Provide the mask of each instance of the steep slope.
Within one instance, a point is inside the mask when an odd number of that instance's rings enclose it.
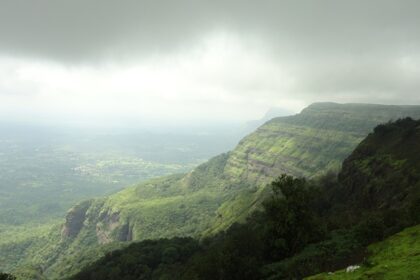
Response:
[[[347,280],[358,279],[387,279],[391,280],[410,279],[420,279],[420,225],[406,229],[390,237],[384,241],[373,244],[368,248],[369,256],[366,261],[362,264],[360,268],[352,272],[346,272],[346,270],[342,270],[332,273],[325,273],[306,278],[309,280],[338,280],[343,279]]]
[[[231,153],[216,157],[184,176],[173,176],[150,181],[144,184],[127,189],[108,198],[101,208],[100,223],[97,229],[99,243],[106,243],[108,239],[126,241],[127,239],[116,233],[123,232],[128,227],[131,232],[129,240],[139,240],[147,238],[167,237],[177,235],[196,235],[210,226],[209,219],[214,218],[217,211],[220,219],[227,214],[239,214],[233,209],[229,209],[230,205],[223,204],[232,199],[247,200],[239,202],[246,204],[253,203],[252,194],[257,197],[264,186],[280,174],[285,173],[296,176],[313,177],[332,168],[339,168],[341,162],[371,129],[378,124],[407,115],[420,118],[420,107],[384,106],[351,104],[347,105],[318,103],[310,106],[301,113],[295,116],[274,119],[261,127],[254,133],[245,138]],[[89,215],[88,219],[98,219],[98,216]],[[113,235],[102,239],[98,235]]]
[[[258,184],[269,181],[278,174],[285,173],[297,176],[311,177],[331,168],[339,168],[340,163],[363,138],[378,124],[408,116],[415,119],[420,118],[419,106],[386,106],[380,105],[358,104],[315,103],[303,110],[300,114],[287,117],[275,118],[259,128],[256,132],[244,138],[230,155],[225,170],[225,174],[233,179],[239,179]]]
[[[398,216],[401,222],[406,213],[397,214],[400,209],[406,207],[408,203],[415,205],[416,201],[410,200],[419,196],[420,188],[420,121],[415,121],[411,119],[402,119],[393,123],[376,127],[374,133],[370,134],[344,162],[339,177],[342,187],[334,198],[341,202],[341,206],[347,209],[346,216],[357,217],[363,212],[379,209],[390,209],[390,216]],[[417,202],[420,208],[420,201]]]
[[[276,118],[268,122],[253,133],[243,139],[233,151],[229,154],[223,174],[230,182],[245,182],[255,187],[260,191],[277,176],[284,173],[295,176],[301,176],[309,178],[317,177],[331,170],[339,170],[341,163],[370,131],[379,124],[409,116],[415,119],[420,118],[420,106],[389,106],[369,104],[353,104],[315,103],[306,108],[299,114],[293,116]],[[258,191],[251,200],[249,194],[242,195],[238,194],[234,200],[224,204],[219,210],[213,225],[208,232],[213,232],[225,228],[238,218],[238,213],[243,213],[241,217],[247,216],[249,212],[245,209],[253,209],[252,205],[261,197]]]
[[[315,244],[311,244],[295,256],[267,266],[268,279],[298,278],[323,271],[333,271],[356,263],[361,263],[365,254],[363,249],[366,245],[382,239],[406,228],[420,223],[420,120],[414,120],[407,118],[384,125],[380,125],[375,128],[374,133],[369,134],[343,163],[337,182],[321,185],[323,190],[315,202],[314,212],[318,211],[330,233],[325,240]],[[412,242],[420,242],[419,236],[415,235]],[[376,279],[389,279],[387,278],[372,278]]]
[[[420,196],[420,122],[407,118],[384,125],[380,125],[364,139],[344,162],[338,177],[325,176],[321,179],[309,180],[284,176],[272,183],[273,191],[265,201],[262,211],[255,213],[243,224],[233,226],[227,231],[201,242],[196,240],[175,238],[135,243],[128,248],[107,254],[104,258],[86,268],[72,279],[82,280],[101,279],[174,279],[249,279],[301,279],[306,276],[324,271],[332,271],[356,264],[363,266],[355,272],[347,273],[342,271],[332,274],[319,274],[311,279],[418,279],[420,271],[418,265],[420,249],[420,227],[415,225],[419,224]],[[394,234],[385,241],[366,247]],[[405,227],[411,227],[395,235]]]
[[[203,234],[210,234],[226,228],[234,222],[242,219],[255,209],[264,197],[265,187],[272,179],[283,173],[299,176],[313,177],[321,174],[332,168],[339,169],[340,163],[375,125],[405,116],[420,118],[420,106],[393,106],[350,104],[318,103],[310,106],[297,115],[273,119],[242,140],[232,152],[218,156],[185,175],[171,176],[152,180],[124,190],[105,199],[94,200],[78,206],[69,212],[67,220],[63,228],[60,244],[55,246],[61,250],[58,257],[43,264],[46,274],[56,278],[76,272],[81,266],[97,258],[101,251],[88,250],[102,244],[108,244],[114,241],[128,241],[177,236],[199,236]],[[74,263],[77,258],[80,263]]]

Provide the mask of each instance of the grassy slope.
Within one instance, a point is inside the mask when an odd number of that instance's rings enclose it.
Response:
[[[286,210],[282,207],[276,208],[277,215],[270,214],[271,219],[257,220],[265,216],[254,217],[249,221],[255,225],[250,227],[257,231],[261,230],[260,234],[252,235],[244,228],[238,231],[238,227],[223,237],[217,236],[217,241],[224,240],[216,245],[219,249],[206,248],[205,252],[212,252],[214,259],[206,257],[199,261],[198,277],[219,278],[209,271],[229,271],[233,274],[218,274],[224,279],[228,279],[254,265],[250,270],[257,271],[261,266],[265,279],[296,279],[323,271],[333,271],[362,261],[366,246],[420,222],[417,218],[419,201],[420,179],[419,175],[420,165],[420,121],[404,119],[386,125],[378,126],[352,153],[345,161],[338,182],[332,183],[325,179],[320,182],[328,182],[318,190],[307,194],[310,198],[304,202],[297,199],[292,200],[291,206],[301,213],[308,212],[316,213],[312,218],[316,219],[318,229],[314,231],[309,221],[282,240],[291,240],[289,236],[300,236],[298,240],[300,244],[305,244],[305,234],[312,231],[316,239],[320,230],[330,228],[341,230],[323,236],[319,243],[312,243],[292,257],[272,263],[273,259],[260,257],[259,261],[250,261],[255,256],[270,256],[270,253],[261,254],[265,246],[256,246],[251,249],[243,244],[259,243],[254,236],[262,236],[266,242],[276,235],[276,231],[271,231],[267,235],[261,229],[275,221],[282,221],[273,228],[287,224],[279,214]],[[385,268],[388,278],[407,279],[407,274],[418,277],[412,266],[418,260],[419,250],[419,227],[409,233],[402,233],[387,243],[383,242],[370,248],[372,256],[366,263],[367,273],[372,279],[381,279]],[[118,258],[123,271],[130,271],[125,265],[129,255],[136,252],[125,250],[120,257],[102,259],[101,264],[87,269],[93,276],[99,271],[120,271],[121,279],[125,273],[115,268]],[[275,252],[280,250],[272,241],[268,247]],[[305,212],[298,204],[311,206]],[[302,215],[297,212],[288,212],[287,216]],[[213,264],[218,259],[223,259],[217,268]],[[190,272],[194,270],[194,262],[188,264]],[[299,221],[311,220],[303,215]],[[201,271],[203,264],[208,270]],[[394,263],[393,258],[398,258],[399,262]],[[352,219],[341,218],[350,215]],[[158,259],[153,262],[157,268]],[[342,193],[346,199],[341,201]],[[316,185],[316,181],[308,184]],[[147,264],[150,269],[154,265]],[[325,194],[320,189],[326,189]],[[141,266],[140,261],[135,265]],[[167,263],[160,261],[163,266]],[[177,271],[184,271],[178,267]],[[160,252],[166,251],[161,248]],[[405,255],[409,256],[407,261]]]
[[[420,225],[414,227],[408,228],[401,232],[383,241],[369,246],[368,250],[370,255],[360,269],[348,274],[345,270],[338,271],[331,274],[325,273],[307,278],[309,280],[338,280],[343,279],[347,280],[366,279],[380,279],[399,280],[403,279],[408,280],[420,279]]]
[[[39,225],[32,224],[12,227],[8,226],[0,229],[2,238],[0,240],[0,260],[1,268],[5,270],[10,270],[19,263],[19,259],[25,258],[28,252],[27,249],[31,247],[36,247],[36,244],[41,244],[45,242],[45,237],[50,237],[49,234],[54,231],[59,230],[61,221],[57,219],[55,222]]]
[[[407,116],[420,119],[420,106],[389,106],[352,104],[316,103],[303,110],[300,114],[293,116],[276,118],[268,122],[253,133],[240,142],[229,158],[225,172],[233,178],[245,179],[250,182],[265,183],[282,172],[298,176],[313,176],[327,169],[338,168],[341,162],[353,149],[377,124]]]
[[[224,209],[238,209],[243,218],[261,198],[260,194],[264,192],[261,188],[278,176],[284,173],[296,176],[315,177],[332,169],[338,170],[342,162],[376,125],[410,115],[414,118],[420,118],[420,106],[393,106],[325,103],[316,103],[303,110],[300,114],[293,116],[276,118],[266,123],[255,132],[244,138],[230,154],[224,169],[224,176],[234,182],[246,182],[254,186],[260,187],[258,192],[249,197],[249,194],[239,195],[235,200],[226,202],[230,206],[219,209],[219,215],[208,232],[214,232],[227,227],[236,219],[238,211],[224,211]]]
[[[265,185],[281,173],[311,177],[322,173],[331,168],[338,168],[339,164],[371,129],[379,123],[407,115],[420,118],[420,107],[407,107],[364,105],[345,105],[320,103],[312,105],[296,116],[277,118],[270,121],[240,142],[236,149],[227,154],[216,157],[184,176],[172,176],[157,179],[129,188],[106,199],[94,201],[88,212],[84,225],[77,237],[62,241],[55,247],[64,252],[48,265],[47,274],[58,279],[64,274],[75,273],[81,266],[73,266],[75,258],[83,261],[79,265],[87,264],[98,257],[97,248],[98,241],[97,234],[98,228],[104,231],[109,240],[121,240],[122,232],[126,237],[129,230],[130,240],[141,240],[151,238],[179,236],[198,236],[202,233],[210,234],[226,228],[234,222],[246,217],[258,204],[265,192]],[[108,218],[114,214],[118,215],[118,223],[113,225]],[[47,243],[46,247],[53,246]]]

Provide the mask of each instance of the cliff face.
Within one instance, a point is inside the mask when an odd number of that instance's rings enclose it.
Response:
[[[232,179],[238,179],[257,184],[264,185],[280,174],[285,173],[293,175],[310,177],[318,175],[328,169],[339,169],[341,162],[372,129],[378,124],[409,116],[416,119],[420,117],[420,106],[392,106],[360,104],[315,103],[305,109],[299,114],[293,116],[276,118],[266,123],[254,132],[242,140],[239,144],[231,153],[226,165],[225,174]]]
[[[70,246],[75,258],[81,259],[86,248],[117,241],[125,241],[151,239],[178,236],[196,236],[213,233],[225,229],[235,222],[245,218],[250,212],[257,208],[266,190],[266,184],[283,173],[299,176],[314,177],[330,169],[339,169],[340,163],[377,124],[406,116],[420,119],[420,106],[396,106],[320,103],[310,106],[294,116],[276,118],[266,123],[253,133],[243,139],[233,151],[216,157],[201,165],[188,174],[172,176],[150,180],[137,186],[128,188],[104,199],[93,201],[87,210],[77,211],[70,215],[63,229],[64,236],[76,236],[74,241]],[[84,248],[78,248],[79,244],[83,244]],[[54,266],[61,269],[60,264]]]
[[[83,228],[86,217],[86,213],[89,208],[91,205],[91,201],[85,201],[73,207],[67,212],[66,216],[66,220],[62,228],[62,230],[61,235],[62,239],[73,238],[77,237],[77,236],[81,230]]]

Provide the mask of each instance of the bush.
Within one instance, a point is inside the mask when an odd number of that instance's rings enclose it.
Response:
[[[14,280],[17,278],[12,275],[4,273],[0,273],[0,280]]]
[[[365,218],[356,226],[355,233],[356,238],[359,243],[365,246],[369,244],[384,239],[384,233],[386,228],[385,226],[383,217],[379,214],[371,214]]]

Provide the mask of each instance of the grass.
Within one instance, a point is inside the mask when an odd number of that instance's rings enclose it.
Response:
[[[420,225],[406,229],[400,232],[381,242],[373,244],[368,247],[369,256],[363,264],[360,264],[362,268],[348,274],[344,269],[333,273],[325,273],[307,278],[307,280],[356,280],[368,279],[401,280],[415,280],[420,279]]]

